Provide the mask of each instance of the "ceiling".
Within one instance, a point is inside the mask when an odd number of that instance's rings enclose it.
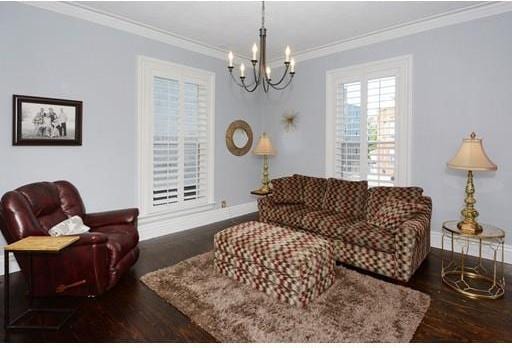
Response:
[[[482,2],[431,1],[419,2],[400,2],[396,1],[382,2],[323,2],[304,1],[306,2],[266,2],[267,54],[270,61],[284,57],[284,49],[287,44],[292,48],[292,53],[305,52],[334,43],[348,40],[398,26],[482,5]],[[100,1],[74,2],[82,7],[86,7],[95,11],[119,17],[148,26],[203,45],[227,51],[231,50],[238,55],[249,57],[252,44],[258,40],[258,32],[261,22],[261,3],[253,1],[241,2],[205,2],[201,1],[169,2],[138,1],[130,2]]]

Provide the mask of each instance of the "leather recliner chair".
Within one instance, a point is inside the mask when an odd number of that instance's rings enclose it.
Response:
[[[77,215],[83,219],[85,224],[91,228],[90,232],[79,234],[80,239],[57,254],[39,256],[33,254],[31,277],[33,296],[67,295],[78,296],[97,296],[112,288],[137,260],[139,256],[137,223],[138,209],[128,209],[87,214],[78,190],[70,183],[65,180],[55,182],[42,182],[26,185],[6,193],[2,198],[0,204],[0,228],[7,242],[12,243],[29,236],[48,236],[48,229],[68,218]],[[15,256],[25,277],[29,275],[29,257],[18,252]]]

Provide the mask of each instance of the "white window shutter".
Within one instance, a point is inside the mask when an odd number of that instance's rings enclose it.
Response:
[[[208,175],[209,117],[209,97],[208,86],[204,83],[195,81],[191,82],[185,78],[181,81],[157,77],[153,78],[153,126],[153,194],[152,198],[153,206],[171,205],[192,201],[203,202],[208,200]]]
[[[345,83],[341,82],[337,84],[336,103],[336,113],[335,176],[341,178],[348,180],[362,180],[361,165],[360,161],[361,151],[361,82]]]
[[[183,168],[183,187],[184,191],[183,196],[183,201],[198,200],[203,201],[207,199],[208,187],[208,152],[208,137],[209,133],[208,124],[209,106],[208,104],[209,96],[207,87],[203,84],[188,82],[184,82],[184,108],[183,131],[183,151],[184,155]]]
[[[143,57],[140,61],[141,82],[139,86],[141,99],[140,130],[141,158],[141,186],[143,214],[157,214],[204,207],[213,203],[213,132],[214,74],[201,70]]]
[[[393,186],[395,179],[397,162],[396,161],[396,139],[395,135],[396,127],[396,110],[395,106],[396,92],[396,76],[388,76],[380,78],[369,80],[367,84],[368,88],[367,97],[367,118],[368,164],[367,180],[370,186]]]
[[[180,84],[177,80],[154,77],[153,82],[153,183],[153,193],[152,198],[153,206],[167,205],[179,202],[180,164],[182,157],[180,153],[179,139],[180,117]]]
[[[409,56],[339,69],[327,72],[327,92],[326,169],[327,175],[348,180],[367,180],[370,186],[391,186],[408,184],[408,164],[410,152],[408,146],[410,118],[410,73],[411,61]]]

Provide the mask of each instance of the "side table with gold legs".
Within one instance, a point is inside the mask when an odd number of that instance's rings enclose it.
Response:
[[[483,224],[481,234],[464,234],[457,226],[458,221],[448,221],[443,223],[442,230],[442,267],[441,276],[444,283],[453,289],[471,298],[497,299],[503,296],[505,291],[504,266],[504,246],[505,232],[495,226]],[[475,259],[468,257],[471,249],[478,255]]]

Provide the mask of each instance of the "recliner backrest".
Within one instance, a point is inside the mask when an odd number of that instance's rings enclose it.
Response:
[[[3,220],[1,224],[4,235],[9,243],[29,236],[38,235],[47,235],[50,228],[62,221],[74,215],[84,216],[85,210],[81,198],[77,190],[71,183],[64,181],[59,181],[54,183],[48,182],[42,182],[30,184],[20,187],[13,191],[8,192],[2,197],[1,204],[2,213],[0,217]]]

